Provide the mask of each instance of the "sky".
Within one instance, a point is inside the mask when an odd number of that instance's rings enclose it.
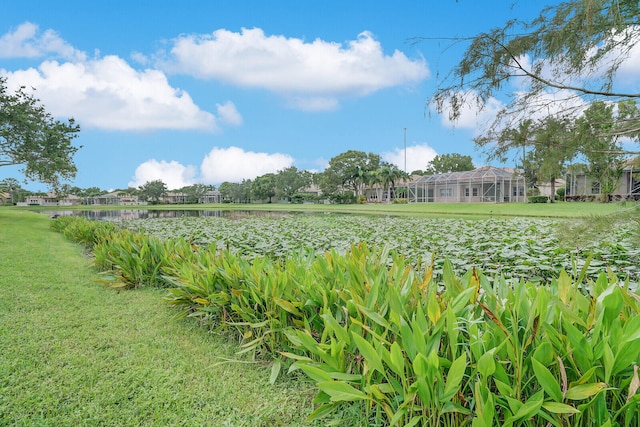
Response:
[[[74,159],[79,172],[71,185],[107,189],[134,187],[161,178],[171,190],[196,183],[219,185],[223,181],[238,182],[291,166],[318,172],[326,168],[331,158],[350,149],[371,152],[409,172],[425,168],[434,155],[452,153],[470,155],[477,167],[487,164],[483,154],[475,149],[473,141],[478,124],[490,119],[491,111],[477,112],[469,109],[455,125],[431,110],[428,103],[438,84],[460,60],[465,45],[452,43],[450,38],[469,37],[498,26],[513,18],[532,19],[550,2],[501,0],[430,0],[360,1],[328,0],[140,1],[117,0],[75,1],[6,1],[0,14],[0,76],[6,76],[9,88],[36,88],[35,94],[56,118],[74,118],[82,129],[74,144],[81,146]],[[0,167],[0,180],[9,177],[23,179],[18,167]],[[40,192],[47,186],[31,182],[23,187]]]

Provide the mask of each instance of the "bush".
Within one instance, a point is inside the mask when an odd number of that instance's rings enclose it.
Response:
[[[366,196],[364,195],[360,195],[359,197],[358,195],[356,202],[359,204],[366,204],[367,202]]]
[[[531,197],[540,195],[540,191],[538,188],[532,187],[534,188],[528,188],[526,193],[527,195],[527,197]]]
[[[408,199],[406,198],[395,198],[393,201],[394,204],[408,204]]]
[[[387,248],[369,248],[365,243],[354,245],[344,254],[329,250],[323,254],[298,253],[277,261],[264,257],[246,258],[232,252],[193,247],[186,241],[161,241],[117,230],[95,248],[104,247],[105,266],[121,273],[121,280],[140,280],[153,285],[173,285],[166,298],[167,303],[211,326],[236,332],[244,351],[274,358],[270,380],[275,381],[281,372],[300,370],[316,382],[318,407],[309,417],[310,421],[351,407],[360,425],[490,426],[494,425],[543,426],[640,425],[640,396],[637,392],[640,337],[640,297],[630,286],[603,272],[595,281],[586,278],[589,261],[572,277],[563,270],[548,284],[508,281],[498,275],[491,280],[475,268],[457,278],[449,261],[438,267],[442,273],[434,273],[434,265],[416,269],[402,255]]]
[[[353,193],[343,193],[339,194],[334,194],[329,196],[329,200],[333,203],[340,204],[352,204],[356,202],[356,199]]]
[[[548,196],[532,196],[528,198],[529,203],[547,203],[549,199]]]
[[[558,198],[559,199],[564,199],[564,198],[566,191],[566,187],[564,186],[560,186],[560,187],[556,189],[556,195]]]

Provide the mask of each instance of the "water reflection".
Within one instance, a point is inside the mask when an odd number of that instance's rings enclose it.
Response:
[[[206,217],[217,217],[231,219],[240,219],[254,217],[285,216],[292,215],[294,212],[270,211],[232,210],[149,210],[137,209],[129,210],[123,209],[121,210],[83,210],[73,211],[69,210],[51,211],[40,211],[41,213],[46,214],[52,217],[67,216],[82,216],[88,219],[115,221],[154,218]]]

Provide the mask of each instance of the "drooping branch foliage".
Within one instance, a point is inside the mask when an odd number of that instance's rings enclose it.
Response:
[[[7,89],[5,78],[0,78],[0,166],[23,165],[22,171],[26,178],[39,181],[55,188],[59,186],[61,180],[74,178],[77,170],[72,158],[79,148],[72,145],[72,141],[78,134],[80,127],[71,119],[66,123],[55,119],[40,103],[38,99],[27,93],[24,87],[20,88],[14,93],[10,93]]]
[[[510,101],[498,112],[495,121],[486,128],[494,131],[499,127],[511,127],[532,115],[547,115],[558,112],[578,114],[589,104],[597,100],[618,101],[639,99],[640,93],[623,89],[617,77],[622,65],[640,40],[640,7],[638,1],[622,0],[571,0],[543,9],[538,17],[531,21],[511,20],[504,25],[473,37],[460,62],[442,82],[431,101],[439,113],[447,113],[452,120],[457,120],[470,102],[479,108],[484,108],[508,89],[507,84],[516,83],[516,92],[511,95]],[[640,115],[636,114],[615,126],[618,135],[636,136],[640,125]]]

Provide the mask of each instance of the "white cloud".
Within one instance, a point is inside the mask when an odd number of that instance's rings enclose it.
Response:
[[[150,181],[161,180],[166,184],[169,190],[178,189],[195,183],[196,168],[193,165],[185,166],[176,161],[167,162],[163,160],[159,162],[155,159],[151,159],[139,165],[136,169],[133,181],[129,182],[128,186],[136,188]]]
[[[290,105],[304,107],[308,110],[334,108],[341,97],[364,96],[384,88],[416,83],[428,77],[429,71],[424,59],[411,60],[403,53],[397,50],[386,56],[380,44],[370,32],[362,32],[357,38],[344,44],[328,42],[318,39],[310,43],[300,39],[281,36],[267,36],[260,28],[244,29],[239,33],[221,29],[207,35],[196,35],[182,36],[174,40],[169,57],[159,62],[160,66],[173,72],[186,74],[205,79],[216,79],[243,87],[263,88],[291,99]]]
[[[407,146],[406,151],[406,172],[410,173],[415,170],[424,170],[434,157],[435,157],[439,154],[434,149],[427,144],[419,144],[411,146]],[[382,159],[395,165],[402,170],[404,170],[405,162],[405,152],[404,148],[396,148],[391,152],[386,152],[381,155]]]
[[[149,69],[142,71],[135,70],[127,62],[116,56],[106,57],[78,63],[49,61],[45,61],[36,69],[32,68],[10,72],[0,69],[0,74],[8,77],[8,85],[16,87],[20,85],[37,88],[37,95],[55,116],[73,117],[84,126],[115,130],[197,129],[206,130],[217,130],[216,119],[211,113],[200,110],[187,93],[171,86],[163,72]]]
[[[251,179],[269,173],[273,173],[292,165],[294,161],[292,157],[286,154],[276,153],[271,154],[267,153],[258,153],[244,150],[234,146],[227,148],[214,147],[208,155],[206,155],[201,164],[201,182],[209,184],[219,184],[226,181],[233,182],[239,182],[243,179]]]
[[[242,124],[243,120],[234,103],[228,100],[225,104],[216,104],[217,111],[220,121],[234,126],[238,126]]]
[[[87,56],[82,52],[77,50],[61,38],[58,33],[49,29],[40,34],[38,25],[29,22],[25,22],[12,31],[0,36],[0,58],[35,58],[53,55],[70,60],[84,60]]]
[[[443,126],[453,128],[453,127],[478,130],[495,119],[496,115],[504,106],[501,101],[495,98],[490,98],[482,107],[476,101],[477,98],[473,92],[469,92],[466,98],[467,102],[461,107],[460,115],[457,120],[451,120],[451,114],[450,107],[447,103],[441,115],[441,122]]]

